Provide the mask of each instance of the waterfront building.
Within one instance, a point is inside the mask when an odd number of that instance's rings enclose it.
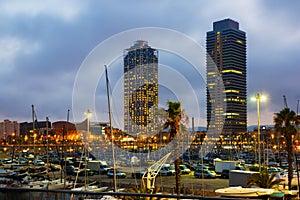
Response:
[[[139,40],[134,43],[134,45],[124,51],[124,131],[128,134],[136,136],[139,135],[148,135],[152,132],[157,131],[157,127],[154,116],[155,116],[155,108],[158,104],[158,51],[150,47],[147,41]]]
[[[74,130],[76,130],[76,128],[75,124],[65,121],[57,121],[52,123],[52,128],[55,129],[59,129],[63,130],[64,129],[69,131]]]
[[[214,128],[219,126],[223,126],[222,134],[242,133],[247,131],[247,79],[246,60],[246,33],[239,29],[239,23],[230,19],[225,19],[213,23],[213,30],[208,32],[206,36],[207,66],[206,65],[207,74],[206,72],[207,80],[207,124],[208,128]],[[224,91],[215,85],[216,75],[215,70],[217,70],[223,81]],[[212,103],[216,101],[219,97],[224,98],[219,101],[223,104],[213,108]],[[216,115],[222,115],[223,117],[218,116]]]
[[[31,122],[24,122],[20,123],[20,135],[25,136],[25,135],[29,135],[32,131],[33,132],[33,123]],[[34,130],[35,133],[36,131],[36,133],[41,135],[43,133],[39,130],[43,129],[46,129],[46,127],[51,128],[51,123],[50,121],[46,122],[48,121],[35,121],[34,124],[34,126],[36,130]],[[48,126],[47,124],[48,122]]]
[[[11,121],[7,119],[6,119],[2,122],[0,122],[0,138],[6,138],[7,136],[16,135],[14,136],[19,136],[20,132],[20,124],[16,121]]]

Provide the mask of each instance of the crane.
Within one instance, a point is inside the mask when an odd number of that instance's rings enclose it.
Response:
[[[288,108],[287,99],[285,95],[283,95],[284,103],[284,108]]]
[[[145,187],[152,192],[155,187],[155,182],[156,176],[157,176],[159,172],[162,167],[162,166],[167,160],[171,154],[171,152],[170,152],[164,156],[158,161],[149,167],[145,173],[144,174],[142,178],[144,187]]]

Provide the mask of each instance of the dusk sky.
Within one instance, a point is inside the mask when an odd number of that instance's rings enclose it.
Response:
[[[66,0],[62,1],[50,0],[39,1],[35,0],[19,1],[9,0],[11,1],[0,1],[0,115],[0,121],[7,119],[20,122],[31,121],[31,104],[35,106],[37,117],[42,122],[48,115],[51,121],[66,120],[67,110],[71,110],[71,122],[72,120],[72,95],[76,76],[80,67],[86,58],[95,47],[112,36],[135,28],[156,27],[174,30],[184,34],[196,41],[201,46],[205,48],[206,32],[212,30],[213,22],[228,18],[238,21],[241,29],[246,32],[247,40],[248,125],[257,125],[256,104],[250,101],[250,97],[258,93],[266,94],[268,101],[261,103],[261,124],[273,124],[273,113],[278,112],[284,107],[283,95],[287,96],[288,106],[295,111],[300,94],[299,90],[300,62],[300,1],[261,0],[227,1],[216,0],[208,1],[195,0],[187,1],[166,0],[158,1],[125,0],[115,1],[110,0],[92,1]],[[122,64],[120,60],[115,62],[116,67],[112,68],[113,72],[118,71],[122,73]],[[204,112],[202,112],[202,123],[197,125],[206,126]],[[103,116],[107,115],[107,107],[95,112],[104,112]],[[107,118],[98,117],[98,121],[107,121]],[[110,73],[111,79],[114,80],[114,74]],[[135,38],[146,40],[148,38]],[[199,95],[205,96],[205,93]]]

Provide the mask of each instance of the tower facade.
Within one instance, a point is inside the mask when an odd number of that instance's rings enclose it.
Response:
[[[207,88],[207,124],[208,128],[213,128],[221,124],[223,125],[222,134],[230,134],[244,132],[247,130],[247,79],[246,72],[247,74],[246,65],[246,33],[239,29],[239,23],[230,19],[225,19],[213,23],[213,30],[208,32],[207,33],[206,42],[207,60],[206,64]],[[220,88],[216,88],[214,82],[216,77],[215,70],[217,70],[223,82],[224,88],[220,92]],[[219,97],[222,96],[224,104],[223,108],[218,107],[218,110],[211,104]],[[220,121],[214,119],[218,119],[217,114],[220,114],[219,110],[222,110],[223,120]]]
[[[138,40],[130,48],[125,50],[124,55],[124,128],[125,132],[131,135],[148,134],[152,132],[156,131],[157,127],[155,120],[155,108],[158,104],[158,51],[150,47],[147,42],[142,40]]]

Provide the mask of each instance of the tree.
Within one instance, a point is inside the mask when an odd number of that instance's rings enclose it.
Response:
[[[296,113],[288,108],[284,108],[284,109],[279,112],[280,113],[275,113],[274,120],[275,126],[275,130],[283,135],[286,141],[286,150],[288,154],[287,160],[288,164],[288,186],[290,190],[291,188],[291,183],[293,176],[293,143],[292,139],[293,137],[297,132],[297,127],[300,121],[300,117],[296,115]]]
[[[169,131],[170,135],[169,140],[172,140],[178,133],[180,129],[180,122],[182,118],[181,104],[180,102],[176,102],[168,101],[167,103],[168,107],[167,111],[168,115],[167,119],[163,127],[165,129],[169,127],[170,129]],[[178,153],[178,145],[176,145],[177,147],[175,150],[175,153],[177,157],[174,163],[175,167],[176,188],[176,192],[179,197],[180,194],[180,184],[181,186],[180,179],[180,163],[181,161],[179,156]]]
[[[250,175],[247,180],[247,184],[249,187],[254,186],[262,188],[273,188],[277,186],[278,186],[279,183],[283,181],[283,179],[277,179],[276,176],[276,172],[275,172],[270,175],[267,169],[268,168],[263,168],[259,173],[255,173]]]

